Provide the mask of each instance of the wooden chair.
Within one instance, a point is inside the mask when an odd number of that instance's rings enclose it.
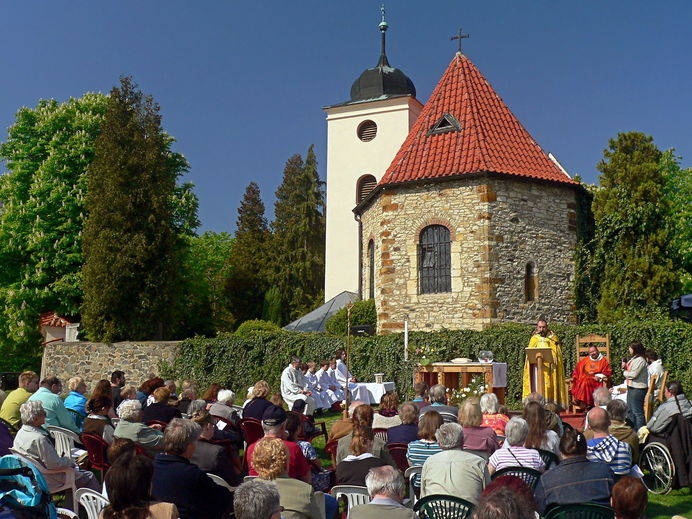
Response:
[[[399,470],[403,473],[409,468],[409,463],[407,457],[407,453],[408,443],[388,443],[386,446],[392,458],[395,462]]]
[[[26,463],[31,464],[37,468],[42,475],[54,475],[61,474],[64,478],[62,483],[49,490],[51,494],[65,492],[66,497],[71,506],[76,506],[75,495],[76,490],[75,479],[75,467],[63,467],[59,469],[48,469],[39,462],[25,456],[17,450],[10,448],[12,454]]]
[[[446,519],[450,518],[459,519],[464,519],[470,517],[474,508],[473,504],[461,498],[449,495],[430,495],[418,500],[414,506],[414,510],[421,519]]]
[[[589,346],[596,346],[602,354],[604,354],[609,364],[611,364],[610,351],[610,338],[609,334],[603,336],[595,334],[591,334],[583,336],[576,336],[576,354],[575,365],[580,361],[582,357],[588,355]],[[566,393],[568,400],[569,411],[574,412],[575,403],[572,398],[571,389],[571,377],[566,374],[565,379]],[[586,410],[580,408],[580,412]],[[604,385],[608,382],[604,381]]]
[[[55,441],[55,448],[59,456],[68,458],[72,458],[72,449],[74,449],[75,443],[81,443],[79,436],[70,430],[62,427],[50,425],[47,427],[49,433]]]
[[[645,396],[644,405],[644,409],[645,419],[647,423],[651,417],[653,413],[654,403],[654,393],[658,376],[654,373],[650,378],[647,392]]]
[[[362,504],[366,504],[370,502],[370,497],[367,488],[358,486],[348,485],[337,485],[332,488],[331,494],[336,500],[345,502],[347,517],[348,518],[350,514],[350,509],[355,506]]]
[[[86,488],[79,488],[75,494],[78,505],[76,505],[76,512],[79,513],[79,508],[80,506],[86,510],[87,516],[88,519],[98,519],[102,509],[106,507],[109,503],[108,499],[101,494],[93,490]]]
[[[664,390],[667,383],[668,377],[668,371],[664,371],[664,372],[661,378],[660,388],[659,391],[658,398],[657,398],[659,402],[663,402],[665,399],[664,394]]]
[[[607,506],[591,503],[582,503],[578,504],[562,505],[551,507],[544,517],[546,519],[614,519],[614,510]]]

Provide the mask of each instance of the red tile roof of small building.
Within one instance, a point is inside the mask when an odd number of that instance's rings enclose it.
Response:
[[[457,53],[440,80],[400,149],[378,184],[382,185],[424,179],[436,179],[471,173],[492,172],[563,183],[578,184],[560,169],[540,147],[509,109],[480,72],[465,55]],[[461,130],[435,134],[428,133],[445,114],[450,114],[461,124]]]
[[[41,314],[39,322],[40,326],[65,327],[69,324],[72,324],[72,322],[66,318],[58,315],[54,312],[47,312],[42,314]]]

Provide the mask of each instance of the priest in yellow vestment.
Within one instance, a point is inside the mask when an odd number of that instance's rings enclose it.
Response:
[[[550,348],[552,351],[554,364],[543,363],[543,374],[545,385],[545,391],[543,395],[547,402],[554,402],[563,409],[567,408],[568,403],[565,384],[565,379],[563,359],[559,339],[554,333],[549,330],[546,322],[541,320],[537,324],[536,331],[530,340],[528,348]],[[525,359],[523,378],[523,391],[522,398],[524,398],[533,391],[531,381],[532,379],[528,359]]]

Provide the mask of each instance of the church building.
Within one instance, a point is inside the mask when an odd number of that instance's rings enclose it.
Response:
[[[579,186],[556,161],[542,150],[471,61],[460,51],[454,56],[424,107],[415,97],[413,82],[400,71],[390,66],[385,53],[386,23],[380,23],[382,46],[379,65],[364,72],[351,87],[351,101],[325,108],[328,123],[326,299],[355,287],[363,299],[375,298],[379,333],[402,331],[406,319],[411,330],[485,328],[496,322],[535,322],[540,315],[554,322],[574,322],[573,280],[577,222],[576,199]]]

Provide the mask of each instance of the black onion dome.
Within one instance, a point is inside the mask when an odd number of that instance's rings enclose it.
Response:
[[[414,85],[410,78],[405,75],[400,69],[390,67],[386,60],[384,64],[380,63],[377,67],[366,69],[352,85],[350,94],[352,102],[387,97],[391,97],[407,95],[416,96],[416,90]]]

